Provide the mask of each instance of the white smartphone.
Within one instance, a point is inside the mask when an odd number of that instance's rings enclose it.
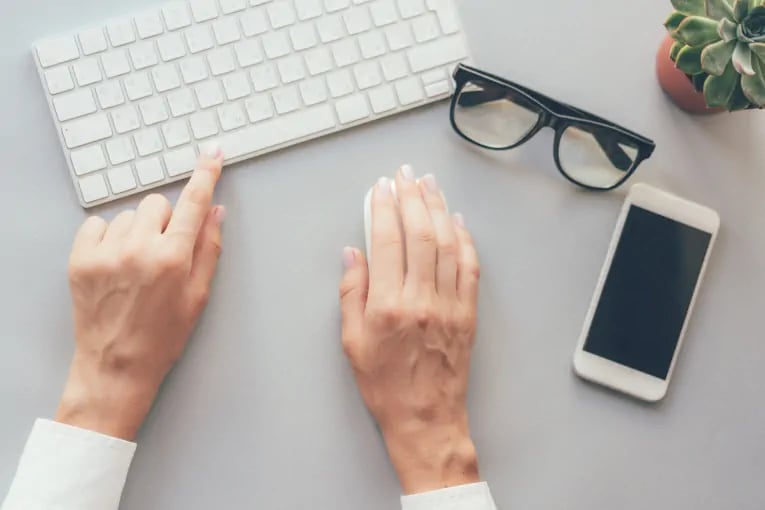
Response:
[[[574,359],[574,371],[581,377],[647,401],[656,402],[665,396],[694,304],[720,225],[719,215],[715,211],[644,184],[636,184],[630,191],[621,214],[585,323]]]

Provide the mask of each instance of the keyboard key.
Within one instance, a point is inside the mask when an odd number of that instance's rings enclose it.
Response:
[[[153,68],[151,72],[155,87],[156,87],[157,91],[161,93],[180,87],[181,83],[175,65],[171,64],[166,64],[161,66]]]
[[[426,42],[435,39],[440,36],[440,31],[438,21],[434,14],[427,14],[424,16],[418,17],[412,21],[412,29],[414,33],[415,39],[418,43]]]
[[[326,86],[324,80],[321,78],[314,78],[303,81],[298,85],[304,102],[306,105],[311,106],[325,101],[328,99]]]
[[[418,78],[414,77],[410,77],[399,81],[395,83],[395,86],[398,98],[401,105],[406,106],[415,103],[424,99],[424,92],[421,84]]]
[[[396,22],[398,19],[398,14],[393,0],[379,0],[370,5],[371,14],[375,26],[380,27]]]
[[[71,149],[83,146],[109,137],[113,134],[108,120],[106,114],[99,113],[87,117],[62,124],[62,133],[67,147]]]
[[[132,21],[123,19],[124,20],[117,20],[107,23],[106,30],[111,44],[115,47],[125,45],[135,41],[135,35],[133,31]]]
[[[113,166],[135,159],[135,156],[132,145],[129,138],[119,138],[121,139],[112,140],[106,143],[106,150],[109,156],[109,159]]]
[[[270,59],[278,58],[286,55],[290,53],[290,48],[286,33],[284,32],[271,32],[262,37],[262,41],[266,55]]]
[[[293,24],[296,20],[294,10],[288,1],[280,0],[269,4],[267,8],[268,15],[271,25],[275,30]]]
[[[342,19],[338,16],[326,16],[317,20],[316,25],[322,42],[327,43],[341,39],[345,34]]]
[[[89,89],[84,89],[58,96],[54,98],[53,103],[59,121],[65,121],[95,112],[97,110],[93,96]]]
[[[288,87],[283,87],[274,91],[272,96],[277,114],[285,114],[297,110],[300,106],[300,100],[297,88],[293,86]]]
[[[334,58],[335,62],[338,67],[344,67],[358,62],[360,58],[358,47],[353,39],[346,39],[330,45]]]
[[[192,92],[186,88],[181,89],[171,93],[166,96],[171,113],[173,117],[179,117],[194,112],[196,108]]]
[[[321,3],[321,0],[295,0],[295,6],[298,18],[303,21],[319,17],[323,11]]]
[[[246,8],[246,0],[220,0],[221,11],[225,14],[229,14],[243,10]]]
[[[59,38],[46,40],[39,43],[36,48],[39,61],[41,66],[45,68],[76,59],[80,56],[76,43],[73,37],[69,36],[65,36]]]
[[[157,157],[152,158],[136,162],[135,167],[140,183],[145,186],[161,181],[165,178],[161,163]]]
[[[248,96],[251,92],[251,90],[247,76],[244,72],[238,72],[240,73],[230,74],[222,79],[223,86],[227,99],[233,101]]]
[[[246,37],[252,37],[267,32],[270,28],[269,23],[264,12],[260,10],[250,10],[241,15],[240,22],[243,32]]]
[[[106,198],[109,194],[103,176],[99,174],[95,174],[79,179],[79,185],[83,199],[87,203],[91,203],[101,199]]]
[[[197,25],[187,30],[185,34],[189,49],[192,54],[201,52],[209,49],[214,46],[214,42],[208,26],[206,25]]]
[[[162,34],[164,30],[160,16],[158,12],[151,11],[149,12],[145,12],[140,14],[135,17],[135,23],[139,38],[144,39]]]
[[[179,58],[185,55],[186,53],[185,47],[182,39],[180,35],[176,33],[169,34],[162,37],[157,40],[157,44],[162,60],[166,62]]]
[[[430,98],[438,96],[447,94],[451,92],[450,82],[445,80],[445,81],[438,82],[426,85],[425,90],[426,96]]]
[[[436,10],[439,20],[442,32],[445,34],[450,35],[459,32],[460,28],[460,24],[455,11],[449,3],[449,0],[428,0],[429,4],[433,4],[430,8]]]
[[[370,17],[368,9],[365,7],[360,7],[344,12],[343,17],[348,34],[355,35],[367,31],[372,27],[372,21]]]
[[[74,85],[68,66],[61,66],[45,72],[45,79],[49,92],[53,95],[68,91],[73,89]]]
[[[158,128],[148,128],[138,132],[133,136],[139,156],[145,156],[159,152],[163,150],[163,147]]]
[[[329,50],[325,47],[320,47],[305,54],[305,58],[309,73],[314,76],[331,70],[333,67],[332,57]]]
[[[270,63],[267,63],[254,67],[250,73],[250,77],[253,83],[255,91],[260,92],[275,88],[279,83],[279,79],[274,65]]]
[[[163,157],[168,175],[173,177],[191,172],[195,167],[197,155],[195,151],[190,147],[186,147],[165,153]]]
[[[236,68],[234,58],[229,47],[223,47],[212,51],[207,54],[207,57],[212,75],[216,76],[231,72]]]
[[[230,17],[217,20],[213,25],[213,30],[216,40],[219,45],[224,45],[240,40],[240,34],[238,25],[235,19]]]
[[[411,49],[407,54],[412,72],[417,73],[458,61],[467,56],[464,46],[459,36],[451,36],[447,38],[444,38],[417,46]]]
[[[161,97],[155,97],[145,100],[138,105],[145,125],[149,126],[167,120],[168,116],[164,102]]]
[[[214,112],[209,111],[194,114],[190,117],[190,121],[193,134],[196,139],[202,139],[214,135],[218,133],[218,127],[216,122]]]
[[[409,47],[413,44],[413,37],[409,28],[405,25],[398,24],[389,27],[385,29],[385,33],[388,43],[388,45],[392,51],[397,51]]]
[[[134,101],[153,95],[153,91],[147,72],[138,72],[125,77],[123,83],[129,100]]]
[[[171,31],[191,25],[191,18],[186,3],[181,1],[177,1],[166,5],[162,8],[162,12],[167,28]]]
[[[247,124],[247,118],[243,110],[238,104],[234,103],[235,104],[229,104],[218,108],[218,115],[221,127],[224,131],[228,131],[239,128]]]
[[[290,37],[293,47],[297,51],[302,51],[314,47],[317,43],[317,38],[313,26],[310,24],[300,24],[290,28]]]
[[[350,5],[350,0],[324,0],[325,6],[327,12],[334,12],[348,8]]]
[[[199,23],[205,21],[216,18],[218,14],[217,6],[215,0],[190,0],[190,6],[194,20]]]
[[[447,73],[445,73],[443,69],[436,69],[422,74],[421,78],[424,84],[428,85],[437,82],[445,80],[448,78]]]
[[[281,77],[282,83],[287,84],[303,79],[305,76],[305,70],[302,62],[302,58],[298,55],[292,55],[282,59],[277,62],[277,66]]]
[[[123,134],[127,132],[140,128],[140,121],[134,105],[128,105],[116,109],[111,112],[112,119],[115,129],[119,134]]]
[[[335,103],[335,107],[341,124],[346,124],[366,118],[370,115],[369,107],[363,94],[356,94],[340,100]]]
[[[362,62],[354,67],[354,73],[359,89],[362,90],[376,86],[382,83],[382,77],[377,62],[373,61],[369,62]]]
[[[180,62],[180,66],[181,73],[186,84],[196,83],[205,79],[208,77],[207,68],[202,57],[191,57]]]
[[[369,97],[373,112],[376,114],[380,114],[388,112],[396,108],[398,105],[393,87],[386,84],[369,91]]]
[[[124,98],[122,90],[118,81],[115,80],[102,83],[95,87],[96,96],[102,109],[107,109],[124,103]]]
[[[381,59],[380,61],[385,79],[390,82],[406,76],[408,73],[408,67],[405,58],[400,54],[390,54]]]
[[[263,54],[259,44],[254,40],[245,40],[234,44],[234,50],[240,67],[245,68],[263,61]]]
[[[352,93],[354,90],[354,85],[353,80],[349,71],[344,69],[339,71],[334,72],[327,75],[327,82],[331,96],[334,98],[340,97]]]
[[[200,107],[204,109],[213,106],[223,103],[223,98],[217,81],[207,81],[195,86],[195,91]]]
[[[189,143],[191,141],[186,122],[181,120],[166,123],[162,127],[164,138],[168,148],[172,148]]]
[[[90,55],[104,51],[107,49],[107,43],[102,28],[94,28],[92,29],[88,29],[80,32],[78,36],[84,55]]]
[[[131,59],[133,63],[133,67],[137,70],[143,69],[157,64],[158,60],[155,48],[153,42],[146,41],[148,42],[142,42],[131,46],[129,50]]]
[[[119,194],[136,188],[136,182],[130,165],[126,165],[114,168],[107,172],[109,183],[113,193]]]
[[[108,78],[113,78],[130,72],[130,65],[126,56],[125,50],[120,49],[101,55],[101,60],[104,71]]]
[[[368,59],[374,58],[385,54],[387,50],[384,37],[381,32],[375,31],[366,33],[360,36],[358,40],[363,58]]]
[[[419,15],[425,12],[425,7],[424,0],[398,0],[398,4],[399,10],[401,14],[404,19],[411,18]]]
[[[247,111],[248,117],[251,123],[255,123],[273,117],[273,106],[272,102],[268,96],[264,94],[265,95],[257,95],[251,97],[245,101],[245,107]]]
[[[264,121],[223,136],[218,139],[226,159],[232,159],[257,152],[289,142],[317,134],[335,128],[336,122],[332,109],[329,105],[325,104],[309,108],[306,108],[284,116]]]
[[[100,145],[94,145],[81,149],[72,151],[70,154],[72,165],[77,175],[83,175],[88,173],[106,168],[106,160],[102,149]]]

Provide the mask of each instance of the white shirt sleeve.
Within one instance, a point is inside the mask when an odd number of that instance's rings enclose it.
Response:
[[[51,421],[38,419],[35,423],[22,454],[15,478],[1,510],[48,510],[54,508],[58,510],[117,510],[127,475],[136,447],[134,443]]]
[[[401,498],[402,510],[496,510],[496,506],[486,482],[480,482],[464,485],[451,487],[424,493],[405,496]]]

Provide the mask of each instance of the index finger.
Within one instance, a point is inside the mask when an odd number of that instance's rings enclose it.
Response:
[[[372,216],[371,227],[371,244],[368,255],[369,265],[369,301],[382,301],[394,295],[398,295],[403,287],[404,273],[404,249],[397,204],[392,187],[392,180],[382,177],[372,192],[371,203]]]
[[[210,150],[208,155],[200,155],[195,169],[190,179],[181,194],[164,235],[176,239],[191,251],[194,247],[201,228],[211,208],[214,189],[219,179],[222,169],[223,155],[218,147]]]

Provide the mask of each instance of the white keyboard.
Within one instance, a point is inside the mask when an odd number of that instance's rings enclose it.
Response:
[[[41,41],[34,47],[37,64],[80,203],[90,207],[188,177],[204,144],[214,140],[220,145],[229,164],[443,99],[453,93],[452,68],[468,57],[468,50],[453,0],[193,0],[170,3],[134,16],[111,20],[100,26]]]

